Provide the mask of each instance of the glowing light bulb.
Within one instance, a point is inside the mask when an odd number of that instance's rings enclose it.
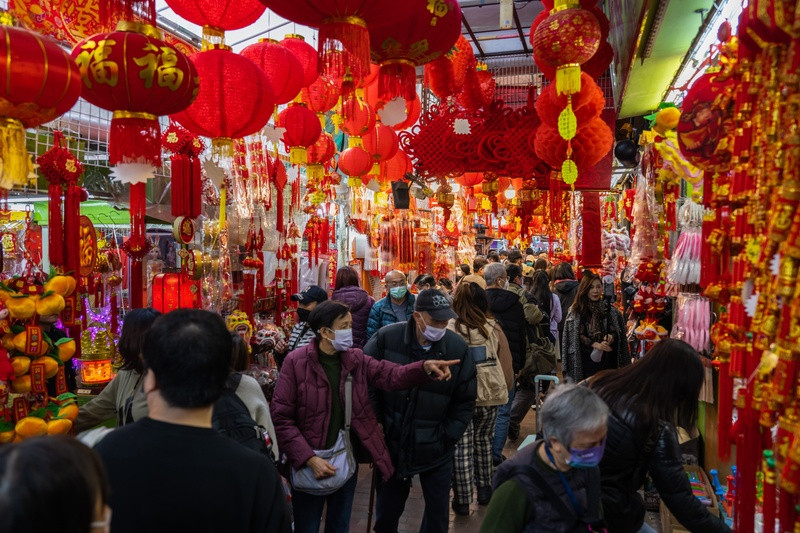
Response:
[[[512,199],[516,196],[516,192],[515,189],[511,188],[508,188],[504,193],[505,197],[510,200],[511,199]]]

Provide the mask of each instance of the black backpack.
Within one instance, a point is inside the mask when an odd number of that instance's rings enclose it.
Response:
[[[212,427],[220,433],[253,450],[270,458],[274,463],[275,459],[271,444],[267,445],[265,438],[266,429],[256,423],[250,414],[246,404],[235,394],[241,380],[241,374],[233,371],[228,377],[222,394],[214,404],[212,419]]]

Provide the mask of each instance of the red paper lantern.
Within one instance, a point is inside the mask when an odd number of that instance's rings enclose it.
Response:
[[[456,0],[439,0],[431,9],[431,3],[426,0],[406,0],[413,10],[412,15],[395,23],[370,27],[371,50],[373,59],[380,62],[379,88],[381,99],[388,100],[400,95],[407,100],[412,99],[416,91],[416,66],[431,62],[450,50],[461,34],[461,10]]]
[[[457,183],[464,187],[473,187],[482,183],[484,178],[483,173],[481,172],[467,172],[462,175],[455,178],[456,183]]]
[[[579,92],[571,95],[571,103],[578,127],[590,120],[600,115],[605,106],[605,96],[602,91],[588,74],[581,73],[581,88]],[[568,96],[558,94],[554,85],[550,84],[545,88],[537,99],[535,104],[536,110],[543,123],[553,126],[557,126],[560,113],[568,104]]]
[[[419,120],[422,108],[420,99],[418,94],[413,100],[406,101],[406,120],[393,126],[396,131],[401,131],[411,127]]]
[[[268,39],[249,46],[242,50],[241,55],[253,61],[266,75],[272,88],[275,99],[275,104],[279,105],[287,103],[294,99],[301,90],[304,72],[301,63],[291,51],[281,45],[275,40]]]
[[[578,129],[576,136],[571,140],[573,153],[572,158],[579,170],[584,170],[595,165],[611,150],[613,143],[613,134],[607,124],[601,118],[597,117]],[[562,163],[567,156],[567,141],[561,138],[557,128],[543,123],[537,130],[535,143],[535,147],[537,156],[556,169],[560,168]]]
[[[282,139],[290,151],[290,164],[305,164],[307,160],[307,148],[313,145],[320,136],[321,126],[317,116],[303,104],[292,104],[278,114],[277,126],[286,129]]]
[[[30,31],[7,26],[0,26],[0,49],[6,59],[2,64],[3,96],[0,101],[0,159],[3,163],[1,188],[9,189],[15,185],[25,185],[33,169],[25,147],[25,130],[52,120],[67,111],[74,105],[81,93],[81,82],[77,67],[69,55],[56,42]]]
[[[338,166],[340,171],[351,177],[359,177],[368,173],[372,167],[372,156],[361,147],[352,147],[343,151],[339,156]]]
[[[302,36],[294,34],[289,34],[279,43],[284,47],[293,53],[300,63],[303,70],[302,86],[306,87],[312,84],[317,78],[319,74],[318,69],[318,57],[317,52],[312,46],[305,42]]]
[[[371,173],[377,175],[380,173],[380,163],[390,160],[398,152],[398,140],[397,135],[393,129],[378,122],[373,130],[362,138],[363,148],[371,155],[373,162],[373,167]]]
[[[325,172],[324,165],[336,154],[336,147],[333,139],[328,133],[322,132],[317,141],[312,146],[308,147],[307,152],[308,165],[306,168],[307,175],[310,181],[323,179]]]
[[[321,125],[324,127],[325,120],[324,113],[334,108],[338,101],[339,97],[339,89],[333,79],[325,75],[319,75],[315,81],[307,87],[303,88],[301,92],[301,99],[313,112],[317,113]]]
[[[493,102],[496,86],[496,82],[492,73],[485,69],[485,64],[482,70],[468,72],[463,90],[459,94],[459,101],[466,109],[475,110],[487,107]]]
[[[372,107],[359,97],[354,95],[343,102],[342,107],[341,120],[342,118],[341,130],[350,136],[350,145],[355,146],[360,146],[360,138],[367,134],[374,128],[376,121],[376,116]]]
[[[204,27],[204,34],[212,33],[243,28],[256,22],[266,10],[266,5],[257,0],[242,0],[222,2],[218,0],[166,0],[167,5],[179,16],[193,23]]]
[[[179,112],[191,104],[198,92],[198,72],[186,56],[163,41],[163,33],[155,27],[139,23],[119,22],[116,31],[92,36],[75,46],[72,55],[79,67],[83,83],[82,97],[96,106],[114,112],[110,127],[108,151],[110,165],[145,161],[155,166],[161,166],[160,128],[157,117]],[[133,182],[140,180],[141,176],[129,177]]]
[[[177,309],[186,308],[200,308],[202,301],[202,293],[200,289],[200,281],[190,279],[186,274],[178,273],[164,273],[156,275],[153,279],[152,288],[152,307],[162,313],[166,313]]]
[[[202,82],[198,96],[194,103],[181,113],[176,114],[172,118],[195,134],[213,138],[217,146],[223,145],[229,146],[232,154],[232,146],[231,139],[244,137],[260,130],[268,121],[274,109],[274,99],[269,81],[264,73],[250,60],[232,52],[226,47],[217,47],[197,54],[192,58]]]
[[[588,61],[599,48],[602,36],[600,25],[596,17],[590,11],[576,7],[564,7],[559,5],[535,29],[531,34],[531,41],[534,57],[537,63],[541,62],[556,69],[556,85],[559,93],[572,94],[580,90],[580,65]],[[561,2],[566,6],[566,2]]]
[[[353,2],[338,0],[268,0],[268,6],[279,16],[303,25],[319,28],[318,58],[325,61],[322,70],[335,78],[344,74],[348,68],[356,80],[364,77],[369,71],[370,48],[368,27],[387,23],[387,21],[404,19],[413,13],[413,2],[396,2],[392,0],[374,0]],[[325,55],[330,50],[348,51],[348,54]]]
[[[425,66],[425,83],[433,91],[436,96],[442,100],[459,92],[464,85],[467,72],[476,68],[476,62],[472,46],[462,34],[457,40],[454,46],[446,55],[431,62]]]

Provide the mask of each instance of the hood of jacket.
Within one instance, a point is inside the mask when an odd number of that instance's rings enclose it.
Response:
[[[577,288],[580,282],[573,280],[561,280],[554,283],[554,291],[559,293],[563,295],[569,294],[577,290]]]
[[[509,310],[516,303],[520,302],[520,296],[516,293],[510,290],[494,288],[486,290],[490,309],[494,312],[499,312],[501,313]]]
[[[348,286],[337,290],[332,293],[331,298],[333,300],[341,301],[350,307],[351,312],[356,312],[368,304],[370,297],[368,293],[362,288],[355,286]]]

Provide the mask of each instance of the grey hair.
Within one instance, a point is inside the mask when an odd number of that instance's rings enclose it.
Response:
[[[504,265],[499,263],[489,263],[484,267],[484,271],[483,275],[488,288],[496,284],[497,280],[505,276],[506,276],[506,270]]]
[[[558,386],[549,393],[540,411],[542,432],[547,443],[553,436],[566,447],[570,446],[576,433],[595,430],[607,424],[609,409],[603,400],[593,391],[588,387],[572,383],[566,383]]]

